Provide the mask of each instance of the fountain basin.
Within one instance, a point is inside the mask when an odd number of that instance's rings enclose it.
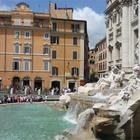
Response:
[[[54,140],[54,137],[59,134],[60,134],[67,128],[69,128],[73,126],[74,125],[64,120],[63,117],[65,113],[64,111],[60,111],[53,109],[49,107],[45,104],[20,104],[12,105],[14,104],[10,105],[1,105],[0,108],[0,122],[1,126],[0,133],[0,139],[3,140],[50,140]]]

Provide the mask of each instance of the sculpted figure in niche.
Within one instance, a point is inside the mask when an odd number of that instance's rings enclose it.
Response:
[[[139,62],[139,53],[138,42],[135,46],[134,53],[134,60],[135,64],[138,64]]]
[[[133,5],[134,3],[133,8],[134,17],[138,16],[138,0],[134,0],[134,1]]]

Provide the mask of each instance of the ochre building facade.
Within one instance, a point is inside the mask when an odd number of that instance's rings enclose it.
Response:
[[[8,89],[11,87],[18,89],[20,89],[26,85],[30,86],[33,89],[41,89],[42,91],[47,90],[53,87],[57,87],[60,89],[65,87],[73,89],[79,86],[81,80],[88,78],[88,72],[86,72],[88,69],[87,63],[88,47],[88,38],[86,26],[86,21],[73,20],[72,18],[73,8],[57,8],[56,4],[50,3],[49,6],[49,13],[41,13],[33,12],[30,8],[28,4],[24,3],[19,3],[14,10],[8,11],[1,11],[0,14],[0,90]]]

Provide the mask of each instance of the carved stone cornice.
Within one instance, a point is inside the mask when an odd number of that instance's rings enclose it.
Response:
[[[113,12],[113,8],[114,10],[119,4],[119,0],[115,0],[105,11],[105,14],[108,15],[108,14]]]
[[[116,9],[117,14],[118,12],[122,12],[122,6],[120,4]]]
[[[119,2],[120,2],[122,6],[128,6],[132,5],[132,0],[119,0]]]

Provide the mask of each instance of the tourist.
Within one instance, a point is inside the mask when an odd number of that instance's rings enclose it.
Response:
[[[12,104],[14,101],[14,97],[12,96],[10,98]]]
[[[55,93],[58,94],[59,94],[59,88],[57,86],[55,89]]]
[[[41,91],[40,87],[37,91],[37,92],[40,97]]]
[[[28,91],[28,86],[24,86],[24,95],[27,95]]]
[[[33,100],[32,97],[30,97],[29,101],[32,105]]]
[[[7,101],[9,103],[11,103],[11,100],[10,96],[8,96]]]
[[[19,102],[20,104],[20,96],[18,95],[16,99],[18,104]]]
[[[10,91],[10,95],[13,95],[13,87],[11,87]]]
[[[52,88],[51,93],[52,97],[54,94],[54,88]]]

